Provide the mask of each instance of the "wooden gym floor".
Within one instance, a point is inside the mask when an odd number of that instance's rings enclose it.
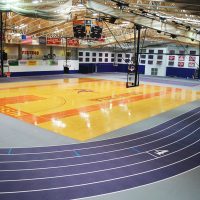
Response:
[[[163,85],[148,83],[142,84],[138,87],[126,89],[124,81],[109,80],[96,78],[89,78],[85,77],[79,78],[74,77],[72,78],[64,78],[49,80],[39,80],[22,82],[0,83],[0,113],[4,114],[23,121],[68,137],[80,141],[85,141],[89,140],[134,123],[173,109],[184,104],[200,99],[200,91],[189,88],[172,87],[167,85]]]

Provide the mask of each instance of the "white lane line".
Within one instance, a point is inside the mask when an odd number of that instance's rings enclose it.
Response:
[[[86,197],[75,198],[75,199],[74,198],[70,200],[86,200],[88,199],[91,200],[91,197],[98,197],[100,196],[102,200],[105,195],[110,195],[118,193],[123,192],[129,191],[137,188],[141,188],[142,187],[151,185],[156,184],[160,182],[163,182],[170,179],[175,178],[177,177],[185,174],[191,172],[191,171],[200,169],[200,167],[198,166],[195,167],[191,169],[180,173],[166,178],[152,182],[143,184],[144,185],[139,185],[131,188],[123,189],[117,191],[104,193],[97,195],[93,195]]]
[[[193,157],[199,154],[200,154],[200,152],[197,153],[189,157],[183,159],[179,161],[166,165],[161,167],[155,168],[154,169],[139,173],[115,178],[111,179],[104,180],[100,181],[92,182],[81,184],[67,186],[51,188],[40,189],[32,190],[20,191],[4,192],[0,192],[0,196],[2,194],[10,194],[25,193],[32,192],[36,192],[40,191],[38,192],[44,191],[55,190],[71,188],[90,185],[101,183],[109,182],[113,181],[127,178],[136,176],[149,173],[150,172],[157,171],[161,169],[166,168],[170,166],[174,165],[178,163],[180,163]]]
[[[36,162],[41,162],[53,160],[64,160],[70,158],[76,158],[73,156],[70,157],[58,158],[47,159],[33,160],[11,161],[1,161],[0,163],[19,163]],[[161,138],[145,143],[138,145],[134,145],[134,147],[139,147],[144,146],[144,145],[153,143],[164,139],[176,134],[177,133],[181,131],[191,125],[197,122],[198,121],[200,121],[200,119],[198,119],[196,120],[175,132],[173,132],[173,133]],[[130,149],[133,147],[131,146],[132,147],[122,148],[124,149],[119,149],[111,151],[103,152],[92,154],[81,155],[81,157],[86,157],[96,155],[106,154],[110,153],[117,152],[124,150]],[[151,150],[152,149],[148,150],[151,151]],[[198,130],[197,128],[196,130]]]
[[[179,121],[174,124],[173,124],[170,126],[166,127],[166,128],[155,132],[151,134],[139,137],[134,139],[126,140],[122,142],[118,142],[109,144],[96,146],[92,147],[88,147],[76,149],[68,150],[52,151],[40,152],[30,153],[26,153],[12,154],[8,156],[26,155],[42,154],[51,154],[61,152],[71,152],[75,150],[77,151],[91,149],[95,149],[101,147],[112,146],[114,145],[126,143],[132,141],[136,141],[143,138],[149,137],[153,135],[157,135],[156,134],[164,131],[180,123],[185,121],[190,118],[198,114],[199,112],[200,114],[200,111],[199,111],[195,113],[182,120]],[[7,154],[0,154],[1,155],[9,155]],[[146,131],[145,129],[145,132],[149,130],[151,129],[147,129]],[[173,119],[177,118],[179,117],[176,117]],[[161,123],[159,126],[162,125]],[[140,133],[139,131],[138,133]],[[137,134],[136,132],[135,134]],[[15,149],[14,147],[13,149]]]
[[[163,158],[161,157],[156,156],[149,152],[147,152],[147,153],[155,158]]]
[[[104,169],[93,171],[84,172],[75,174],[69,174],[61,176],[45,177],[38,178],[26,179],[9,180],[0,180],[0,182],[12,182],[29,181],[38,180],[53,179],[67,177],[80,176],[78,175],[92,174],[102,172],[109,171],[113,170],[120,169],[132,166],[138,165],[140,164],[149,162],[160,159],[161,158],[167,157],[175,153],[183,151],[185,149],[189,148],[189,147],[194,145],[200,141],[200,139],[191,144],[185,147],[171,153],[165,155],[161,157],[156,157],[155,155],[153,159],[151,159],[139,162],[126,165],[118,166],[120,167],[115,167]],[[149,152],[144,152],[147,153]],[[198,153],[200,153],[199,151]]]

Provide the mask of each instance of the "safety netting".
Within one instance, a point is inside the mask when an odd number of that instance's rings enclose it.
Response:
[[[71,12],[72,4],[72,0],[0,0],[0,11],[9,12],[14,12],[21,15],[33,18],[40,18],[53,21],[64,20],[62,21],[69,19]]]

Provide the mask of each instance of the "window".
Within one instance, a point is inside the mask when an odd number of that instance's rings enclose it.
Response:
[[[127,58],[130,58],[130,54],[125,54],[126,59]]]
[[[130,59],[125,59],[125,62],[128,63],[130,62]]]
[[[114,62],[114,58],[111,58],[111,62]]]
[[[162,60],[163,58],[163,56],[162,55],[158,55],[157,58],[158,60]]]
[[[79,56],[83,56],[83,52],[79,52]]]
[[[82,62],[83,62],[83,58],[81,57],[79,57],[79,61]]]
[[[149,53],[152,54],[154,54],[154,50],[150,49],[149,48]]]
[[[113,54],[112,52],[111,57],[114,57],[114,53]]]
[[[122,62],[122,59],[118,59],[118,62]]]
[[[90,61],[90,58],[85,58],[85,61],[88,62]]]
[[[92,58],[92,62],[96,62],[96,58]]]
[[[145,64],[146,60],[141,60],[140,62],[141,64]]]
[[[169,54],[171,55],[175,55],[175,50],[169,50]]]
[[[108,57],[108,53],[105,53],[105,57]]]
[[[148,59],[153,59],[154,56],[152,55],[148,55]]]
[[[151,68],[151,75],[152,75],[156,76],[158,73],[158,69],[156,68]]]
[[[102,62],[102,58],[99,58],[99,62]]]
[[[158,50],[158,54],[163,54],[163,50]]]
[[[146,49],[141,49],[141,53],[146,53]]]
[[[94,51],[92,54],[93,57],[96,57],[96,53]]]
[[[86,52],[86,56],[90,56],[90,52]]]
[[[174,61],[169,61],[168,64],[168,66],[174,66]]]
[[[102,53],[99,53],[99,57],[102,57]]]
[[[185,53],[185,51],[184,50],[180,50],[179,53],[180,54],[184,55]]]
[[[157,65],[162,65],[162,61],[157,61]]]
[[[146,55],[141,55],[142,60],[143,59],[146,59]]]
[[[122,56],[122,54],[118,54],[118,57],[121,58]]]
[[[196,55],[196,51],[191,50],[190,53],[190,55]]]
[[[148,63],[150,65],[154,64],[153,63],[153,60],[149,60]]]
[[[105,58],[105,62],[108,62],[108,58]]]

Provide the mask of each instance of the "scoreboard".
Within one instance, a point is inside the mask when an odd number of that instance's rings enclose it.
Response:
[[[73,22],[73,26],[74,36],[75,38],[88,39],[97,39],[101,38],[102,34],[103,26],[102,20],[100,19],[89,19],[87,20],[76,20]]]

